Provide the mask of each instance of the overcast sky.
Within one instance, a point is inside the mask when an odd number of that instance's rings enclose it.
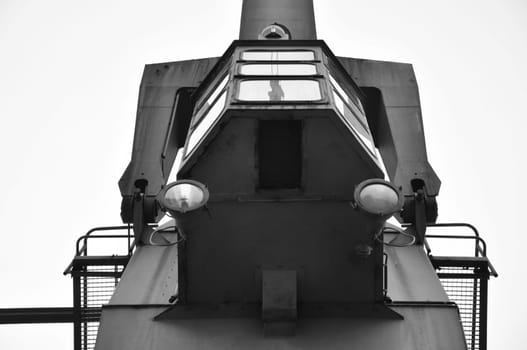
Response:
[[[58,1],[0,0],[0,233],[0,307],[68,306],[72,304],[71,279],[61,274],[72,258],[76,239],[92,227],[119,224],[120,195],[117,182],[130,159],[139,84],[144,64],[214,56],[219,56],[238,35],[241,1]],[[523,179],[525,173],[527,73],[527,2],[523,0],[363,1],[314,0],[318,37],[326,41],[335,54],[342,56],[413,63],[419,85],[429,160],[443,182],[439,200],[439,222],[469,222],[477,226],[488,243],[488,254],[501,276],[490,281],[489,320],[489,349],[519,349],[525,346],[523,335],[527,308],[522,296],[527,287],[522,266],[527,240],[523,221],[527,191]],[[72,329],[70,325],[0,326],[0,349],[72,349]]]

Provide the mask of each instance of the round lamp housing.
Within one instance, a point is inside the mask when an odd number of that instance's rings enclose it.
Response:
[[[390,216],[402,210],[404,199],[399,189],[389,182],[382,179],[369,179],[362,182],[355,188],[354,195],[354,199],[357,206],[362,210],[370,214],[381,216]]]
[[[180,213],[184,213],[195,210],[205,205],[209,198],[209,192],[205,185],[195,180],[178,180],[178,181],[171,183],[164,187],[158,195],[157,200],[164,211]]]

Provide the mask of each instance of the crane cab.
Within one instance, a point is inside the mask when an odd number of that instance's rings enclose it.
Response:
[[[362,93],[322,42],[255,42],[234,42],[196,92],[196,101],[177,178],[197,181],[206,185],[210,194],[206,209],[184,216],[178,224],[187,237],[185,243],[180,245],[179,262],[181,281],[179,295],[185,303],[262,303],[266,276],[278,273],[293,286],[298,303],[310,304],[373,303],[383,299],[383,246],[375,238],[381,228],[381,221],[354,209],[354,192],[357,185],[368,179],[384,177],[362,103]]]

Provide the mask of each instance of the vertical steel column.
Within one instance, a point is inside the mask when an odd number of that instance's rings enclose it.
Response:
[[[72,271],[73,283],[73,314],[74,322],[73,320],[74,332],[74,350],[81,350],[81,300],[80,281],[80,277],[77,270]]]
[[[87,348],[88,340],[88,321],[85,317],[85,313],[87,309],[88,305],[88,284],[87,267],[83,265],[82,272],[83,272],[82,279],[83,283],[82,290],[82,294],[81,315],[82,327],[83,331],[82,338],[82,348],[83,350]]]
[[[177,296],[178,302],[182,304],[187,304],[187,285],[188,281],[187,268],[187,262],[186,241],[184,240],[177,245],[178,263],[178,277]]]
[[[314,13],[313,0],[243,0],[240,30],[240,40],[257,40],[259,35],[264,28],[275,23],[285,26],[291,32],[291,39],[296,40],[316,40],[316,30]]]
[[[480,309],[481,307],[481,302],[479,299],[479,294],[480,282],[481,278],[478,272],[478,269],[475,269],[474,272],[473,284],[472,307],[472,319],[471,340],[470,349],[476,349],[476,337],[479,337],[478,341],[478,345],[481,339],[481,334],[476,331],[476,326],[480,321],[481,317],[481,313],[478,314],[478,300],[480,303]]]
[[[480,319],[479,340],[480,350],[487,350],[487,320],[488,314],[487,309],[488,305],[488,282],[489,276],[488,267],[485,267],[485,271],[481,267],[481,272],[479,280],[480,282]]]

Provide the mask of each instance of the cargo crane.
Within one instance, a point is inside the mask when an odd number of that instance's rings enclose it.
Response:
[[[121,216],[125,226],[96,228],[78,239],[76,255],[66,271],[74,280],[74,307],[72,311],[76,349],[354,349],[486,349],[487,279],[497,274],[487,258],[485,243],[471,224],[436,224],[440,181],[427,159],[418,89],[411,64],[339,57],[316,35],[312,0],[243,0],[240,35],[220,57],[146,65],[141,84],[131,160],[118,184],[122,195]],[[431,238],[474,241],[474,255],[466,257],[433,256],[429,243]],[[120,237],[127,241],[128,255],[96,256],[87,253],[89,240]],[[449,230],[454,227],[465,227],[470,235],[429,234],[430,228]],[[393,215],[401,225],[386,223]],[[126,234],[106,233],[121,228]]]

